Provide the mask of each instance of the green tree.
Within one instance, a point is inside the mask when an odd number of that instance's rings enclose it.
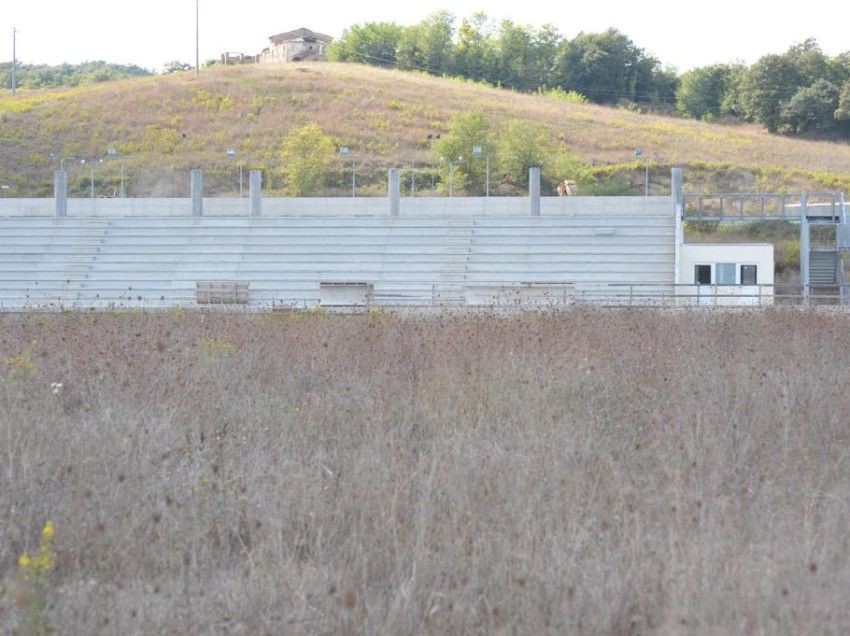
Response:
[[[842,88],[839,97],[839,103],[834,115],[835,119],[840,122],[846,122],[850,121],[850,82],[846,82]]]
[[[734,78],[734,66],[719,64],[694,69],[685,73],[676,92],[676,106],[680,113],[688,117],[699,119],[713,119],[722,115],[724,102]]]
[[[547,24],[532,33],[531,50],[529,60],[530,68],[528,74],[532,84],[533,88],[526,87],[525,90],[532,90],[539,87],[554,86],[555,82],[556,62],[558,51],[564,39],[554,25]]]
[[[497,82],[503,86],[520,89],[530,89],[533,83],[529,76],[532,62],[532,34],[528,28],[508,20],[504,20],[500,23],[498,34],[494,42],[495,47],[494,70],[497,74]]]
[[[396,50],[404,29],[400,25],[390,22],[373,22],[360,25],[355,25],[345,30],[340,38],[334,41],[328,49],[328,58],[333,61],[354,62],[382,66],[393,66],[396,61]]]
[[[614,28],[603,33],[595,34],[581,33],[568,43],[560,46],[557,58],[556,77],[561,88],[581,92],[592,101],[600,103],[615,103],[622,99],[634,101],[649,97],[649,90],[643,89],[640,93],[641,83],[648,88],[652,83],[646,80],[658,71],[658,62],[639,48],[627,37]]]
[[[833,80],[830,62],[828,57],[824,55],[815,39],[809,38],[800,43],[791,46],[786,52],[784,56],[796,69],[802,85],[807,86],[814,84],[819,79]]]
[[[505,125],[500,134],[496,153],[498,174],[501,180],[517,188],[528,187],[528,172],[531,167],[541,167],[544,175],[546,174],[545,166],[553,159],[556,153],[549,131],[544,125],[526,121],[514,120]]]
[[[763,57],[747,70],[741,80],[739,92],[740,105],[746,118],[764,125],[769,132],[778,132],[783,124],[781,114],[782,104],[792,98],[799,88],[805,84],[805,80],[799,72],[793,60],[786,56],[771,54]]]
[[[486,156],[493,154],[492,136],[490,123],[484,114],[479,112],[468,112],[456,115],[452,120],[447,131],[435,146],[435,152],[438,158],[443,158],[438,167],[441,183],[448,184],[450,168],[452,172],[453,190],[458,191],[464,190],[476,194],[483,194],[485,190],[486,170]],[[473,148],[477,146],[481,147],[483,156],[479,158],[472,155]]]
[[[455,17],[447,11],[437,11],[421,22],[404,30],[399,39],[397,50],[397,59],[401,67],[416,70],[421,70],[436,74],[450,73],[452,67],[454,28]]]
[[[791,132],[795,134],[828,134],[836,129],[836,123],[835,115],[839,105],[840,89],[824,79],[820,79],[810,86],[799,89],[795,95],[786,103],[782,104],[780,116],[782,124]]]
[[[312,122],[290,132],[285,141],[282,154],[284,163],[283,171],[287,193],[294,196],[309,196],[317,193],[327,178],[329,169],[335,160],[336,146],[333,140],[316,123]]]
[[[493,43],[491,33],[492,27],[485,13],[479,12],[468,18],[463,19],[457,33],[457,43],[454,51],[455,73],[461,76],[477,80],[492,80]]]
[[[194,69],[194,67],[190,64],[182,62],[178,60],[173,60],[165,64],[163,68],[163,74],[170,74],[187,71]]]

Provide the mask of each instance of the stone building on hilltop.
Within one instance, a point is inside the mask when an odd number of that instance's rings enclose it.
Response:
[[[269,46],[260,53],[260,63],[274,63],[308,61],[327,61],[327,48],[334,39],[330,36],[315,32],[305,28],[300,28],[296,30],[271,36]]]

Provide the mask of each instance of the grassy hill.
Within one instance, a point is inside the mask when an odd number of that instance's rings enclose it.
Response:
[[[90,161],[104,157],[108,147],[118,148],[126,167],[131,195],[185,195],[187,168],[198,165],[205,167],[208,189],[219,194],[235,189],[236,162],[266,169],[268,186],[280,190],[280,155],[284,137],[294,127],[313,120],[359,157],[358,178],[364,192],[384,192],[384,169],[389,166],[433,162],[427,135],[444,131],[453,115],[468,110],[482,110],[498,125],[513,119],[527,119],[542,123],[593,169],[603,188],[606,180],[617,179],[637,189],[642,183],[642,164],[634,161],[633,149],[642,146],[653,163],[653,183],[658,192],[669,183],[669,165],[685,165],[688,191],[753,190],[850,189],[850,145],[776,137],[750,125],[715,125],[524,94],[460,81],[349,64],[310,64],[272,67],[248,66],[205,70],[198,79],[191,73],[124,80],[79,88],[20,92],[17,98],[0,97],[0,184],[9,185],[6,196],[48,195],[52,173],[62,157],[87,158],[87,167],[70,160],[72,189],[87,193]],[[119,161],[96,163],[96,178],[99,195],[118,179]],[[347,167],[340,163],[337,191],[347,192]],[[238,159],[227,159],[226,148],[237,149]]]

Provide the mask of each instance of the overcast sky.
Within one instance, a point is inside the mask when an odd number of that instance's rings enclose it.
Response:
[[[766,53],[779,52],[808,37],[815,37],[829,56],[850,49],[850,9],[844,0],[811,0],[784,11],[783,3],[747,0],[711,0],[707,2],[656,0],[597,0],[589,2],[558,2],[555,9],[542,2],[521,2],[502,0],[429,0],[419,3],[381,0],[296,2],[279,0],[200,0],[201,60],[215,58],[224,50],[257,53],[266,45],[268,36],[302,26],[337,37],[346,26],[367,21],[395,21],[406,25],[417,22],[434,10],[448,8],[461,18],[483,9],[492,19],[507,19],[536,26],[551,22],[568,38],[582,31],[598,32],[615,26],[666,64],[682,70],[711,63],[741,60],[751,63]],[[159,71],[166,62],[176,60],[194,63],[195,0],[147,0],[140,2],[118,0],[3,0],[0,18],[0,60],[11,60],[12,28],[18,28],[18,58],[27,63],[59,63],[101,59],[118,63],[132,63]]]

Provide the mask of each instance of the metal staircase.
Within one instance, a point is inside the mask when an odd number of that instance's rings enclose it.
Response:
[[[837,274],[839,259],[837,250],[826,248],[813,248],[810,253],[809,266],[810,285],[815,286],[834,286],[838,284],[838,276]]]
[[[850,304],[850,290],[845,280],[845,260],[847,257],[847,251],[850,250],[850,226],[847,219],[845,196],[842,192],[838,200],[839,223],[836,227],[836,246],[837,250],[835,267],[836,277],[836,283],[838,286],[841,305],[845,305]]]

